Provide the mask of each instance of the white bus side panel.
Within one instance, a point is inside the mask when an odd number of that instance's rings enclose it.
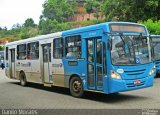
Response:
[[[60,86],[64,87],[64,68],[63,64],[62,59],[53,59],[52,64],[52,70],[54,85],[56,86]]]

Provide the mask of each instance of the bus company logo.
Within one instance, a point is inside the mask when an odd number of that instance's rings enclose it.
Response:
[[[52,64],[52,67],[61,68],[63,67],[63,64],[61,63],[57,64]]]
[[[89,33],[89,36],[93,36],[97,34],[96,32],[93,32]]]
[[[125,72],[124,71],[123,69],[117,69],[117,72],[121,74]]]

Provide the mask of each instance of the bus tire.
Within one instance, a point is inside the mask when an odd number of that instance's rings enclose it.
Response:
[[[26,86],[27,82],[26,77],[24,72],[20,72],[19,78],[20,76],[20,82],[21,86]]]
[[[71,78],[70,83],[70,91],[71,95],[78,98],[83,96],[84,93],[82,81],[79,77],[75,76]]]

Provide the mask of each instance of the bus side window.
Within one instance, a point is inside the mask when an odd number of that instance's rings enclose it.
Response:
[[[97,63],[102,64],[102,39],[97,39]]]
[[[65,53],[67,58],[81,58],[81,37],[78,35],[74,35],[76,36],[72,36],[66,37],[66,46],[65,44],[66,53]]]
[[[38,42],[34,42],[32,43],[28,43],[27,46],[27,59],[38,59],[39,57],[39,43]]]
[[[20,44],[22,45],[17,45],[17,59],[20,60],[25,60],[26,58],[26,44]]]
[[[5,57],[7,61],[8,59],[8,47],[6,47],[6,52]]]
[[[53,40],[53,45],[54,43],[53,48],[53,57],[56,59],[61,59],[63,55],[63,45],[62,38],[57,38]]]

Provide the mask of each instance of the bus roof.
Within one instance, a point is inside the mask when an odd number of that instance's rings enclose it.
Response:
[[[80,33],[83,31],[89,31],[97,29],[104,29],[104,32],[110,32],[109,27],[110,24],[130,24],[142,26],[146,28],[143,24],[141,24],[130,22],[104,22],[106,23],[102,23],[88,26],[84,27],[77,28],[75,29],[67,30],[62,32],[62,35],[65,36],[69,34],[73,34]],[[148,32],[147,33],[148,35]]]
[[[74,34],[79,33],[86,31],[91,31],[97,29],[103,29],[105,33],[106,32],[110,32],[109,27],[110,24],[130,24],[142,26],[146,27],[144,25],[136,23],[128,22],[104,22],[106,23],[102,23],[88,26],[84,27],[77,28],[73,29],[60,32],[48,34],[46,35],[42,35],[26,39],[13,42],[8,43],[4,46],[17,45],[15,44],[26,43],[31,41],[42,40],[40,39],[45,39],[53,37],[53,38],[65,36],[70,34]]]
[[[33,41],[44,39],[52,38],[61,37],[61,32],[56,32],[58,33],[53,33],[45,35],[41,35],[30,38],[16,41],[5,44],[5,46],[16,45],[14,44],[24,43],[28,42]]]

